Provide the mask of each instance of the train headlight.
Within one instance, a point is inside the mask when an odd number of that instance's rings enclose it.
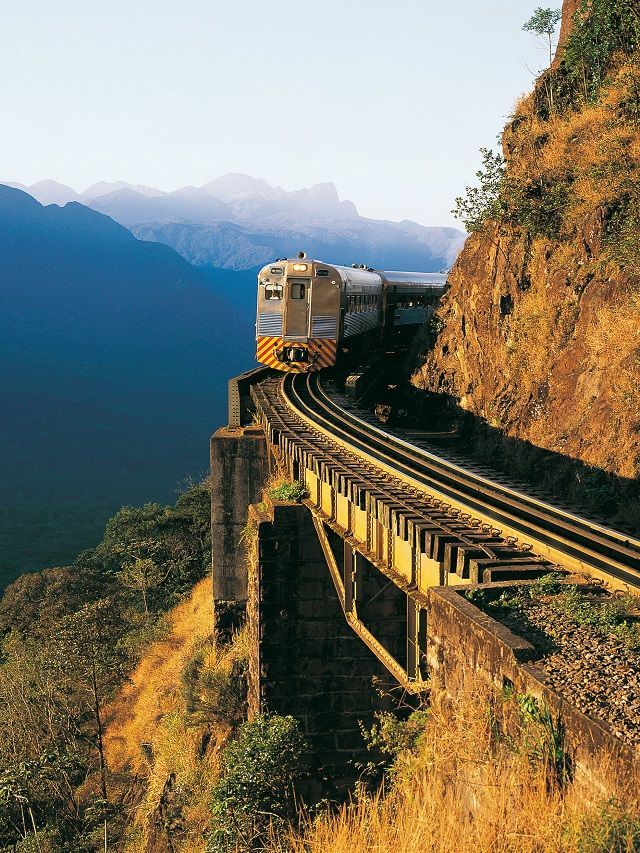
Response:
[[[308,268],[308,264],[302,264],[298,263],[293,265],[293,270],[299,272],[306,272]]]

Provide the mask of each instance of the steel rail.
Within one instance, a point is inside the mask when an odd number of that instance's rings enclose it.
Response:
[[[582,565],[596,569],[632,587],[640,588],[640,542],[617,531],[564,511],[490,480],[386,432],[341,407],[330,397],[322,386],[320,374],[286,375],[282,381],[281,392],[292,408],[308,422],[321,429],[356,452],[393,469],[400,477],[434,490],[488,517],[579,561]]]

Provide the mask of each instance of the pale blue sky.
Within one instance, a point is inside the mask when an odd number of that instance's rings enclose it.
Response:
[[[31,183],[48,177],[81,189],[98,180],[125,180],[170,190],[187,184],[199,185],[227,172],[245,172],[290,189],[333,180],[341,196],[355,202],[363,216],[415,220],[427,225],[450,224],[453,200],[473,178],[479,163],[479,146],[491,146],[519,96],[532,86],[532,73],[544,63],[544,51],[520,28],[538,3],[534,0],[456,0],[446,3],[435,0],[274,0],[270,3],[247,0],[109,0],[0,0],[0,111],[0,179]]]

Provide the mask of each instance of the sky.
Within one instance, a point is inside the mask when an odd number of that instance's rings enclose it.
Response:
[[[411,219],[425,225],[455,225],[450,208],[480,166],[479,147],[494,147],[503,124],[546,60],[543,47],[522,28],[538,0],[314,0],[181,0],[21,0],[0,0],[0,116],[0,179],[25,183],[52,178],[80,190],[99,180],[124,180],[170,190],[187,185],[200,185],[228,172],[248,173],[290,190],[332,180],[342,198],[352,199],[363,216],[395,220]]]

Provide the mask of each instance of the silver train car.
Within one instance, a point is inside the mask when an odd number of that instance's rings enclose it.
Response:
[[[374,337],[381,338],[395,328],[424,323],[437,304],[446,284],[446,274],[372,270],[363,266],[339,266],[308,258],[301,251],[296,259],[281,259],[263,267],[258,275],[257,321],[256,325],[257,359],[261,364],[287,372],[311,372],[333,366],[341,352],[360,347]]]

